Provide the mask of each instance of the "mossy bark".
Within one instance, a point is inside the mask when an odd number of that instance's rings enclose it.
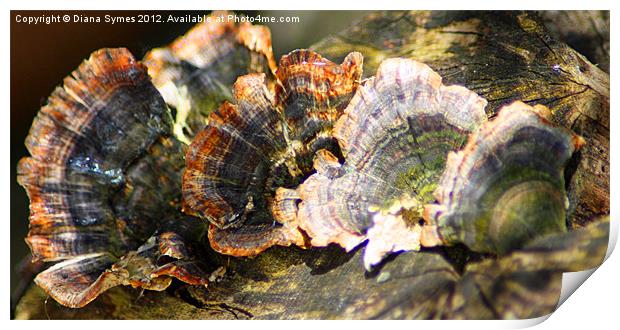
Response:
[[[362,247],[348,254],[338,247],[304,250],[297,248],[272,248],[255,258],[230,258],[209,252],[213,268],[224,267],[226,273],[207,288],[189,287],[179,284],[163,292],[140,291],[129,288],[113,288],[82,309],[66,309],[49,298],[33,284],[16,307],[15,319],[226,319],[245,318],[266,319],[469,318],[525,318],[541,316],[553,311],[559,297],[562,272],[581,270],[597,266],[601,263],[607,247],[608,221],[595,216],[609,214],[609,76],[563,42],[552,37],[537,14],[528,12],[375,12],[339,34],[330,37],[311,47],[332,60],[340,60],[351,51],[360,51],[364,56],[364,76],[372,76],[383,58],[408,57],[428,64],[442,76],[447,84],[465,85],[489,100],[488,115],[493,116],[502,105],[518,100],[549,107],[554,121],[572,129],[586,139],[587,145],[573,158],[566,171],[570,203],[568,233],[543,237],[517,252],[501,258],[471,254],[462,247],[442,248],[406,253],[391,257],[372,273],[365,272],[361,260]]]
[[[485,258],[481,260],[459,260],[456,249],[404,253],[390,258],[372,273],[364,272],[361,262],[361,248],[348,254],[336,247],[309,250],[274,248],[253,259],[230,259],[229,263],[222,256],[218,261],[225,265],[227,271],[220,280],[205,288],[179,285],[164,292],[140,291],[125,287],[113,288],[82,309],[69,309],[46,297],[42,290],[33,285],[17,306],[15,318],[20,319],[255,319],[364,319],[375,318],[398,319],[419,319],[446,318],[451,319],[532,318],[551,313],[557,305],[561,288],[562,272],[584,270],[598,266],[603,260],[608,245],[609,223],[606,217],[585,227],[568,232],[543,237],[530,243],[520,250],[501,258]],[[464,271],[453,266],[466,262]],[[466,259],[472,257],[461,254]]]

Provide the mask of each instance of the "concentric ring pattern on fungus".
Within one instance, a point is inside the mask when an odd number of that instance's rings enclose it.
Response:
[[[172,121],[169,111],[161,96],[151,83],[145,66],[136,61],[127,49],[103,49],[95,52],[55,90],[34,121],[26,143],[32,156],[21,160],[18,167],[18,181],[26,190],[30,199],[30,231],[26,239],[35,260],[61,261],[38,275],[34,281],[56,300],[68,307],[81,307],[110,287],[121,284],[158,290],[162,290],[170,284],[170,276],[195,284],[206,284],[201,268],[186,262],[190,257],[182,252],[171,255],[175,267],[157,264],[157,260],[168,251],[165,238],[160,249],[156,245],[164,239],[157,234],[171,230],[183,234],[183,239],[192,240],[202,226],[196,221],[188,221],[180,211],[180,177],[183,168],[181,143],[170,136]]]
[[[468,143],[461,151],[450,153],[445,170],[440,180],[435,195],[439,203],[426,206],[425,217],[436,230],[435,234],[442,244],[464,243],[473,250],[482,252],[505,253],[536,237],[546,234],[566,231],[566,212],[568,204],[564,180],[564,168],[573,153],[585,143],[584,139],[565,128],[554,125],[543,116],[549,111],[543,106],[532,107],[522,102],[515,102],[502,108],[496,117],[471,136]]]
[[[57,262],[36,277],[35,282],[57,301],[68,307],[82,307],[112,286],[123,285],[163,291],[175,277],[191,285],[207,285],[207,277],[192,249],[202,244],[205,233],[214,251],[234,256],[254,256],[272,246],[323,247],[334,243],[349,251],[366,242],[363,261],[368,270],[391,253],[461,243],[476,252],[505,254],[544,234],[566,232],[565,164],[585,140],[566,129],[557,126],[545,119],[546,108],[515,102],[502,108],[489,122],[485,114],[486,100],[462,86],[445,86],[440,76],[428,66],[410,59],[394,58],[382,61],[375,76],[362,81],[363,54],[352,52],[339,65],[310,50],[296,50],[282,57],[276,68],[269,29],[244,23],[209,24],[203,22],[167,47],[152,50],[141,64],[125,49],[103,49],[95,52],[58,86],[34,120],[26,144],[31,156],[19,161],[18,180],[30,197],[30,231],[26,239],[35,260]]]
[[[368,239],[364,260],[367,268],[377,263],[387,254],[394,251],[419,249],[421,212],[423,204],[433,200],[432,193],[443,170],[448,152],[459,149],[464,145],[468,134],[486,120],[484,109],[486,101],[464,87],[442,85],[440,76],[424,64],[406,59],[389,59],[382,62],[375,77],[369,79],[360,87],[336,124],[333,133],[339,144],[345,160],[342,165],[327,151],[317,154],[315,165],[317,171],[299,186],[294,193],[281,188],[278,192],[277,204],[281,205],[281,214],[293,214],[296,222],[310,238],[312,246],[324,246],[334,242],[349,250]]]
[[[350,53],[339,66],[311,51],[297,50],[283,57],[278,65],[276,91],[271,90],[264,74],[253,74],[239,77],[233,87],[234,104],[226,102],[207,119],[208,124],[194,139],[186,155],[186,169],[183,179],[183,199],[185,212],[205,219],[212,223],[209,233],[210,244],[216,251],[237,256],[254,255],[273,245],[287,246],[293,244],[304,246],[304,237],[295,224],[273,216],[271,206],[277,187],[295,187],[307,177],[312,170],[313,154],[319,149],[338,150],[337,144],[330,135],[334,120],[342,113],[358,84],[361,76],[362,56],[358,53]]]
[[[228,12],[217,11],[206,17],[203,23],[198,24],[167,47],[154,49],[147,53],[144,60],[154,84],[161,93],[166,103],[176,111],[173,129],[174,135],[183,142],[189,144],[192,138],[205,126],[207,116],[218,108],[222,101],[232,99],[231,88],[237,77],[250,73],[265,73],[272,82],[275,65],[272,51],[270,30],[266,27],[253,25],[248,22],[236,23],[226,20],[220,22],[218,18],[229,16]]]

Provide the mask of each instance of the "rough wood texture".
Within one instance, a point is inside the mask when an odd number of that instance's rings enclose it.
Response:
[[[610,59],[609,52],[610,42],[609,38],[610,30],[609,11],[544,11],[540,12],[546,26],[551,34],[558,39],[561,40],[588,58],[593,64],[597,65],[604,71],[609,73],[609,65]]]
[[[22,299],[16,310],[16,319],[71,319],[76,318],[97,319],[343,319],[393,318],[418,319],[446,318],[450,319],[527,318],[537,317],[553,312],[559,298],[562,272],[582,270],[598,266],[603,260],[608,244],[608,217],[585,227],[566,233],[547,236],[534,241],[521,250],[500,259],[490,258],[483,261],[469,263],[461,275],[450,265],[439,251],[411,252],[392,257],[377,271],[365,273],[361,264],[361,249],[346,254],[336,247],[303,251],[296,248],[273,248],[253,259],[231,259],[221,280],[207,288],[181,286],[167,292],[140,291],[119,287],[112,289],[81,310],[63,307],[51,299],[47,303],[44,292],[34,285]]]
[[[35,285],[30,288],[17,307],[15,317],[19,319],[71,318],[148,319],[293,318],[298,319],[373,318],[518,318],[539,316],[552,312],[559,296],[562,272],[596,267],[603,259],[607,246],[609,224],[605,217],[600,221],[593,216],[609,213],[609,76],[565,44],[549,36],[539,17],[534,13],[446,12],[378,12],[372,14],[349,29],[312,47],[333,61],[339,61],[350,51],[360,51],[365,57],[364,76],[373,76],[379,63],[385,58],[403,56],[427,63],[441,74],[447,84],[463,84],[489,100],[488,115],[492,116],[500,105],[517,100],[548,105],[555,121],[571,128],[586,138],[588,143],[571,164],[567,172],[570,193],[572,230],[565,234],[545,237],[532,243],[520,251],[499,259],[473,255],[460,247],[427,250],[420,253],[413,252],[391,257],[372,273],[364,272],[361,260],[362,247],[348,254],[336,247],[307,250],[295,248],[272,248],[255,258],[230,258],[210,253],[214,268],[225,266],[226,273],[206,289],[178,285],[164,292],[145,292],[124,288],[112,289],[84,308],[75,310],[62,307],[51,299],[45,304],[45,295]],[[575,260],[567,265],[564,260]]]

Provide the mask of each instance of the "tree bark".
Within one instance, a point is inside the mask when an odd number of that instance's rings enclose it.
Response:
[[[552,37],[538,14],[530,12],[451,12],[375,12],[337,35],[326,38],[311,48],[336,62],[352,51],[360,51],[364,56],[364,76],[373,76],[381,60],[392,57],[408,57],[428,64],[440,74],[446,83],[465,85],[488,100],[487,114],[492,117],[501,106],[517,100],[549,107],[554,121],[575,131],[586,139],[587,145],[576,154],[565,173],[570,202],[569,232],[543,238],[508,256],[500,258],[474,254],[462,247],[438,248],[392,256],[371,273],[364,271],[361,260],[362,247],[348,253],[337,247],[305,250],[297,248],[272,248],[255,258],[230,258],[210,252],[214,265],[224,267],[225,273],[206,288],[178,285],[164,292],[140,291],[129,288],[113,288],[82,309],[66,309],[50,299],[46,304],[45,294],[33,284],[17,307],[15,317],[19,319],[72,318],[91,319],[298,319],[437,318],[519,318],[542,316],[553,311],[559,297],[562,272],[587,269],[601,264],[607,247],[608,220],[596,216],[609,214],[609,76],[566,44]],[[597,26],[608,24],[608,15],[593,15]],[[558,31],[553,32],[560,37],[566,34]],[[516,264],[526,268],[515,269]]]

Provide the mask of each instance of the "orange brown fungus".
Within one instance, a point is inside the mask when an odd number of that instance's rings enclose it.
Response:
[[[21,160],[18,169],[18,181],[26,190],[31,200],[30,232],[27,238],[35,259],[56,260],[83,254],[122,249],[121,234],[117,232],[115,219],[109,206],[102,204],[108,196],[107,186],[111,186],[124,179],[119,169],[124,167],[141,152],[142,144],[149,145],[159,136],[165,133],[166,126],[165,105],[149,81],[146,68],[134,60],[126,49],[108,49],[97,51],[69,77],[65,78],[64,87],[57,87],[34,121],[26,141],[26,145],[32,156]],[[116,108],[125,101],[128,108],[137,110],[130,116],[116,116]],[[141,109],[141,105],[151,102],[150,108]],[[114,130],[123,131],[124,135],[114,135]],[[101,145],[114,145],[118,147],[102,148]],[[105,120],[108,128],[102,128]]]
[[[312,52],[300,52],[291,54],[282,58],[276,74],[280,84],[276,85],[276,102],[283,111],[289,127],[302,130],[302,132],[294,132],[302,138],[316,133],[314,126],[329,125],[336,121],[348,103],[338,99],[341,97],[350,98],[350,94],[359,83],[362,72],[362,65],[363,59],[360,53],[352,53],[347,56],[341,65],[336,66],[319,54]],[[323,104],[333,104],[333,106],[325,107],[314,107],[314,103]],[[305,99],[304,95],[312,95]]]
[[[167,260],[159,267],[159,260],[166,252],[175,248],[167,246],[169,239],[162,239],[163,235],[151,237],[138,251],[132,251],[119,259],[108,253],[94,254],[75,257],[54,265],[38,275],[35,279],[35,283],[44,289],[44,291],[64,306],[75,308],[83,307],[109,288],[120,285],[126,285],[138,288],[160,291],[166,289],[170,284],[173,277],[191,285],[208,285],[208,275],[186,254],[176,254],[172,260]]]
[[[276,67],[272,51],[270,30],[264,26],[254,26],[247,22],[237,24],[226,19],[229,12],[214,12],[202,23],[198,24],[165,48],[158,48],[149,52],[144,59],[154,84],[169,105],[177,110],[174,129],[175,136],[187,143],[204,127],[206,117],[215,110],[222,101],[231,100],[230,89],[236,78],[249,73],[265,73],[271,81]]]
[[[362,59],[360,53],[350,53],[340,66],[308,50],[297,50],[283,57],[278,66],[276,87],[273,91],[264,74],[251,74],[238,78],[233,87],[234,103],[226,102],[206,119],[208,124],[194,139],[186,155],[186,170],[183,177],[183,203],[185,212],[210,221],[209,239],[212,247],[219,252],[237,256],[255,255],[273,245],[287,246],[291,244],[305,246],[304,236],[296,225],[273,215],[279,209],[272,207],[277,187],[294,188],[311,173],[313,156],[318,149],[328,149],[337,153],[338,148],[330,133],[335,119],[339,117],[358,85],[361,77]]]
[[[36,276],[35,282],[62,305],[80,308],[112,286],[123,284],[161,290],[170,283],[170,276],[197,283],[205,276],[181,248],[180,237],[164,236],[159,250],[153,245],[159,238],[153,235],[157,232],[172,231],[182,233],[184,239],[194,240],[188,233],[201,231],[198,221],[189,222],[173,201],[181,198],[180,187],[169,182],[179,182],[183,164],[183,149],[181,144],[170,136],[172,123],[169,111],[162,97],[151,83],[145,66],[136,61],[127,49],[103,49],[95,52],[55,89],[33,122],[26,144],[31,156],[20,160],[17,171],[18,181],[25,189],[30,199],[30,228],[26,241],[35,260],[61,261]],[[174,267],[159,268],[157,261],[161,255],[168,255]]]

